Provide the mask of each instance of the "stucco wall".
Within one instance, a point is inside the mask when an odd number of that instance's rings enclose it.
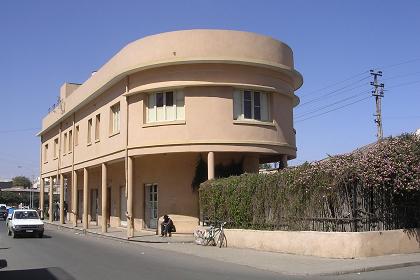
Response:
[[[330,258],[358,258],[394,254],[413,253],[420,252],[419,229],[407,230],[374,231],[370,232],[322,232],[304,231],[300,232],[286,231],[262,231],[252,230],[226,229],[226,234],[228,246],[240,248],[248,248],[260,250],[303,255],[309,255]]]

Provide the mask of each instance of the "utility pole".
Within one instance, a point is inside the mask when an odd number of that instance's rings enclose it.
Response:
[[[375,72],[374,70],[370,70],[370,73],[373,77],[373,82],[369,83],[375,88],[372,91],[372,96],[376,97],[375,98],[376,108],[376,114],[374,114],[375,118],[374,122],[376,123],[377,127],[377,138],[380,142],[383,138],[382,118],[381,111],[381,98],[384,97],[384,84],[382,83],[378,84],[378,76],[381,77],[382,75],[382,71],[379,71]]]

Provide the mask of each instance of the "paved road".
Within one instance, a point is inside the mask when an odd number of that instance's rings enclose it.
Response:
[[[46,230],[44,238],[20,238],[14,239],[7,236],[5,224],[0,221],[0,260],[7,260],[7,267],[0,270],[0,279],[51,279],[122,279],[206,279],[281,279],[278,274],[266,271],[254,269],[249,267],[225,263],[198,257],[142,246],[138,244],[128,244],[117,241],[82,235],[68,231]],[[282,279],[290,279],[288,276]]]
[[[242,280],[253,279],[403,279],[420,279],[420,267],[412,267],[400,269],[378,271],[366,273],[324,277],[317,276],[311,277],[298,277],[279,274],[244,266],[163,250],[137,244],[128,244],[123,242],[78,234],[71,231],[46,230],[44,238],[22,238],[14,239],[7,236],[4,222],[0,222],[0,279],[46,279],[87,279],[91,280],[98,279],[175,279],[185,280],[192,279],[238,279]]]

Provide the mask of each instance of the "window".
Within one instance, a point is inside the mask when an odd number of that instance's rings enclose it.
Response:
[[[72,130],[70,130],[69,133],[69,153],[72,152],[73,148],[73,139]]]
[[[66,154],[67,150],[67,133],[64,133],[63,149],[63,153]]]
[[[169,91],[163,92],[153,93],[148,96],[147,117],[147,123],[156,122],[170,121],[181,120],[185,120],[184,98],[185,100],[184,94],[180,91]]]
[[[78,145],[79,135],[79,126],[78,124],[75,128],[75,136],[74,143],[76,147]]]
[[[54,154],[54,158],[55,160],[58,156],[58,138],[57,138],[55,139],[54,140],[54,152],[53,156]]]
[[[116,105],[111,106],[111,113],[110,130],[111,134],[114,134],[119,132],[120,130],[120,103],[114,104]]]
[[[269,121],[269,94],[264,92],[249,90],[238,90],[234,92],[234,119],[239,120],[248,120]]]
[[[98,114],[97,116],[96,114],[95,129],[95,141],[99,141],[100,137],[100,114]]]
[[[48,144],[45,144],[44,149],[44,162],[47,162],[48,160],[47,155],[48,157]]]
[[[92,136],[92,119],[89,119],[88,122],[87,140],[87,144],[91,144]]]

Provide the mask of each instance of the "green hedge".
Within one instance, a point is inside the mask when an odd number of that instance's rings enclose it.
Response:
[[[230,227],[258,229],[305,230],[334,231],[361,231],[420,227],[420,139],[408,133],[399,137],[386,139],[380,143],[361,149],[347,155],[336,156],[314,163],[306,163],[297,167],[287,168],[275,174],[248,174],[204,182],[200,187],[200,207],[202,219],[212,221],[228,221]]]

